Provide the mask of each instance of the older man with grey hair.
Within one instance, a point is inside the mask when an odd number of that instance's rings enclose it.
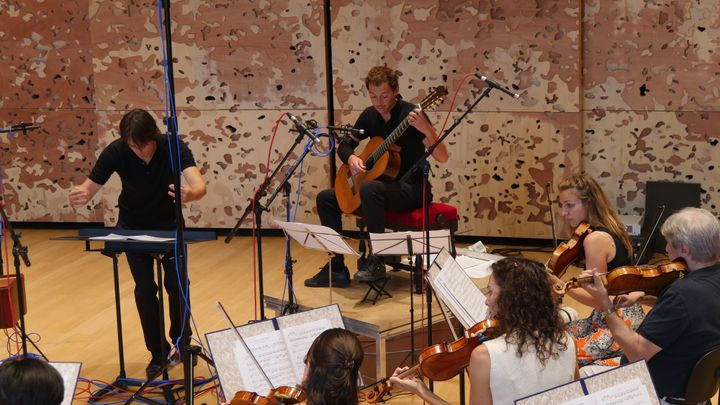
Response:
[[[623,350],[628,361],[646,360],[656,389],[663,403],[670,403],[685,396],[688,379],[696,362],[704,355],[720,346],[720,250],[720,221],[709,211],[697,208],[685,208],[669,217],[660,230],[667,242],[666,249],[670,260],[684,259],[687,265],[688,274],[683,278],[675,281],[663,291],[637,331],[632,331],[615,313],[613,303],[608,297],[607,291],[596,271],[590,270],[585,273],[594,276],[594,282],[583,285],[599,303],[603,303],[606,320],[615,340]]]

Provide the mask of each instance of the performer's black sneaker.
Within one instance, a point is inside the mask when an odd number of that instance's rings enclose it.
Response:
[[[350,285],[350,274],[348,268],[343,264],[341,265],[333,265],[332,274],[332,287],[345,288]],[[325,264],[317,274],[312,277],[305,280],[304,285],[308,287],[329,287],[329,264]]]
[[[382,279],[386,276],[386,268],[384,262],[379,256],[373,255],[369,255],[361,264],[358,272],[354,276],[355,279],[360,282],[373,282]]]

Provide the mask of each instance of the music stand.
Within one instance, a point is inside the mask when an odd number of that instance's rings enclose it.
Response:
[[[125,389],[134,384],[127,380],[125,368],[121,310],[119,286],[119,272],[118,259],[121,254],[126,252],[145,253],[152,255],[155,261],[158,292],[158,303],[160,315],[160,327],[164,339],[165,331],[164,318],[164,306],[162,257],[166,254],[173,252],[173,247],[176,242],[175,231],[107,229],[98,228],[94,229],[80,229],[77,236],[66,236],[51,238],[51,240],[85,241],[85,252],[97,252],[112,258],[118,343],[119,369],[118,377],[106,387],[92,393],[92,397],[97,399],[115,391],[114,387]],[[161,403],[148,398],[144,398],[139,395],[155,378],[162,374],[164,379],[168,380],[167,369],[168,363],[164,345],[161,345],[162,355],[165,362],[160,372],[141,385],[139,390],[130,398],[141,398],[148,403]],[[184,244],[216,239],[216,233],[209,231],[185,231]],[[171,385],[164,385],[163,390],[166,400],[170,403],[174,403]],[[92,243],[103,243],[102,247],[92,246]],[[201,355],[207,362],[211,363],[210,359],[205,356]]]
[[[421,231],[392,232],[388,233],[369,233],[370,239],[370,249],[373,254],[380,256],[408,256],[410,267],[414,269],[411,273],[410,292],[410,303],[411,349],[410,354],[413,364],[415,363],[414,320],[414,296],[413,287],[414,271],[418,270],[413,264],[413,256],[418,256],[434,254],[440,253],[444,249],[450,251],[452,242],[449,229],[441,229],[439,230],[432,230],[427,234]],[[368,283],[371,289],[376,289],[379,286]],[[384,282],[381,290],[384,290]]]
[[[298,242],[301,246],[312,249],[324,251],[328,252],[329,288],[329,303],[332,304],[332,257],[337,254],[350,255],[359,257],[361,255],[346,243],[344,238],[333,229],[325,226],[293,222],[289,222],[273,220],[283,231],[288,239],[293,239]]]

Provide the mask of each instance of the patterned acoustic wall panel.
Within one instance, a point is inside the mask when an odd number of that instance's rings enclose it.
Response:
[[[470,235],[550,237],[547,186],[580,169],[598,177],[622,212],[641,213],[644,206],[644,183],[649,180],[699,181],[703,186],[703,206],[717,211],[718,193],[713,161],[718,156],[715,123],[718,107],[720,9],[716,1],[545,1],[331,0],[332,91],[336,124],[352,123],[369,102],[362,79],[370,67],[384,63],[401,71],[401,93],[407,100],[418,101],[434,86],[445,85],[451,92],[446,102],[429,114],[438,129],[448,126],[478,98],[486,83],[467,74],[478,72],[522,94],[518,101],[494,89],[446,139],[451,156],[447,165],[431,161],[435,200],[457,205],[462,218],[461,231]],[[12,138],[1,136],[3,187],[11,218],[27,221],[115,222],[119,182],[112,180],[86,208],[72,209],[66,200],[70,187],[84,179],[102,148],[118,136],[117,122],[129,108],[147,108],[159,119],[165,115],[161,40],[156,1],[122,2],[106,0],[52,2],[33,0],[0,3],[0,126],[23,121],[39,123],[42,129]],[[327,124],[324,22],[322,1],[181,0],[171,2],[173,53],[179,131],[192,149],[208,185],[208,196],[185,207],[189,226],[230,228],[241,215],[268,168],[274,169],[296,139],[287,119],[275,124],[285,110]],[[330,185],[329,159],[309,155],[292,181],[291,201],[299,201],[296,221],[318,222],[313,201],[318,191]],[[263,223],[287,215],[282,194],[270,206]],[[297,146],[290,157],[303,153]]]
[[[720,112],[720,55],[717,51],[720,44],[720,3],[713,1],[607,2],[586,2],[586,51],[584,84],[585,128],[583,151],[583,167],[599,180],[622,213],[643,214],[645,206],[645,183],[660,180],[701,183],[701,206],[717,213],[720,200],[720,177],[715,169],[720,152],[717,124]]]

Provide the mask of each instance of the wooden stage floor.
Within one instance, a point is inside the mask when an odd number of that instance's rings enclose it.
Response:
[[[53,362],[82,362],[81,377],[111,383],[118,375],[119,367],[113,286],[112,259],[97,252],[85,252],[85,243],[78,241],[57,241],[50,238],[75,235],[76,230],[60,230],[21,229],[23,244],[28,247],[31,267],[20,267],[26,281],[27,313],[25,317],[26,330],[41,351]],[[224,233],[215,241],[191,244],[188,251],[194,336],[203,338],[206,333],[228,328],[217,308],[215,302],[220,301],[236,323],[243,324],[256,318],[256,297],[254,290],[254,249],[250,237],[237,237],[229,244],[224,243]],[[362,314],[368,322],[376,322],[389,327],[407,324],[409,315],[409,285],[408,272],[391,273],[392,279],[388,286],[394,298],[381,298],[376,305],[359,303],[367,285],[354,283],[349,289],[333,288],[333,302],[339,303],[344,316]],[[150,355],[145,348],[133,295],[134,284],[123,256],[119,259],[120,303],[122,310],[125,366],[128,377],[142,378]],[[293,243],[291,250],[294,260],[294,282],[298,302],[304,306],[310,297],[329,303],[329,292],[327,288],[311,289],[304,287],[303,280],[313,275],[324,263],[327,257],[325,253],[301,248]],[[285,239],[281,237],[263,237],[263,260],[265,295],[282,298],[285,285],[284,269]],[[441,393],[446,385],[448,398],[457,397],[457,385],[451,381],[437,385]],[[422,403],[410,395],[400,395],[392,401],[398,404]],[[0,358],[16,353],[16,345],[8,338]],[[369,364],[374,361],[374,342],[364,337]],[[201,361],[195,371],[198,376],[212,375],[205,362]],[[422,316],[423,297],[415,294],[416,317]],[[182,366],[176,366],[170,373],[171,378],[182,379]],[[198,403],[215,403],[215,397],[208,393],[198,399]],[[12,257],[8,258],[3,250],[3,260],[13,274]],[[84,403],[88,395],[82,393],[74,403]],[[347,260],[351,271],[355,270],[354,260]],[[423,347],[425,341],[418,337],[417,347]],[[78,389],[86,388],[88,384],[80,381]],[[39,353],[29,344],[28,352]],[[266,309],[266,316],[272,317],[274,312]]]
[[[75,230],[52,230],[22,229],[22,243],[28,247],[32,267],[21,269],[25,277],[27,302],[26,329],[31,338],[51,361],[82,362],[81,376],[87,379],[111,382],[117,377],[119,367],[111,259],[96,252],[84,252],[84,242],[50,240],[55,237],[74,235]],[[250,237],[237,237],[229,244],[224,243],[224,233],[215,241],[191,244],[188,251],[194,336],[203,338],[206,333],[229,327],[215,307],[219,300],[236,323],[243,324],[255,318],[257,298],[254,292],[254,251]],[[332,302],[339,304],[343,315],[376,325],[382,330],[398,331],[408,327],[410,302],[408,272],[393,273],[388,288],[394,298],[382,298],[375,304],[359,302],[368,286],[354,282],[350,288],[333,288]],[[120,287],[126,371],[129,377],[143,378],[149,355],[145,348],[133,296],[134,285],[125,260],[122,256],[119,261],[120,269]],[[327,260],[324,252],[304,249],[293,243],[291,250],[294,260],[294,285],[299,304],[309,306],[330,303],[329,289],[312,289],[304,287],[303,280],[313,275]],[[278,299],[282,297],[286,282],[284,277],[285,239],[281,237],[263,237],[263,261],[265,294]],[[436,390],[453,404],[458,402],[457,379],[436,384]],[[387,358],[389,368],[409,350],[406,335],[386,348],[396,354]],[[367,354],[363,369],[372,371],[376,349],[373,339],[362,338]],[[414,295],[415,317],[419,319],[426,311],[423,296]],[[414,404],[422,402],[410,395],[396,395],[390,402],[397,404]],[[197,376],[208,376],[212,373],[201,360],[195,371]],[[15,344],[8,339],[0,359],[16,351]],[[208,393],[197,399],[197,403],[215,403],[215,397]],[[182,379],[182,366],[176,366],[170,373],[171,378]],[[426,346],[426,336],[417,336],[415,345],[420,349]],[[549,253],[533,253],[528,256],[544,261]],[[12,257],[8,258],[3,249],[3,258],[12,273]],[[355,270],[355,260],[347,260],[352,274]],[[571,303],[583,315],[589,311]],[[267,309],[266,316],[274,317],[274,311]],[[86,389],[87,383],[81,382],[77,387]],[[29,352],[38,352],[30,345]],[[87,393],[77,397],[87,399]],[[85,403],[81,398],[73,403]]]

